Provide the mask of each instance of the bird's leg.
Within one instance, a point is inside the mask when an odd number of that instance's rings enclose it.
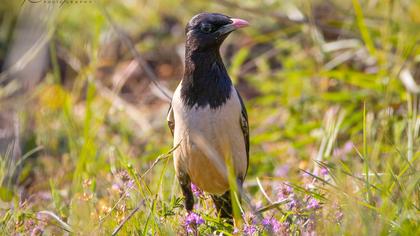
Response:
[[[231,199],[231,194],[229,190],[222,195],[220,196],[215,195],[211,195],[212,198],[217,210],[220,215],[221,218],[227,218],[229,223],[233,223],[232,219],[233,217],[233,211]],[[243,193],[242,184],[243,186],[243,178],[239,177],[238,179],[237,177],[237,194],[239,202],[240,205],[242,201],[241,201]]]
[[[192,211],[193,210],[194,200],[193,194],[191,188],[191,182],[189,176],[185,174],[182,174],[178,176],[178,178],[183,194],[185,198],[185,207],[188,212]]]
[[[220,216],[222,218],[228,219],[231,222],[229,223],[233,223],[232,220],[232,206],[230,192],[229,190],[222,195],[221,196],[215,195],[211,195],[213,201],[215,205],[217,212]]]

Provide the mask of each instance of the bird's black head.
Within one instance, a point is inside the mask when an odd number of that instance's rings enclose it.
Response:
[[[232,18],[222,14],[216,13],[201,13],[194,16],[188,23],[186,27],[186,44],[187,50],[196,51],[218,50],[222,43],[231,32],[237,29],[245,27],[249,25],[247,21],[240,19]]]
[[[212,108],[217,108],[224,104],[230,96],[232,83],[226,70],[219,52],[220,45],[229,34],[236,29],[248,26],[248,22],[244,20],[232,18],[221,14],[213,13],[202,13],[193,17],[186,26],[186,40],[185,63],[185,68],[182,83],[181,96],[185,104],[191,107],[196,105],[204,107],[208,105]]]

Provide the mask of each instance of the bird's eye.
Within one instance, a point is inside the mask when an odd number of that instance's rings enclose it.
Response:
[[[208,33],[212,32],[213,28],[212,25],[208,24],[202,24],[200,30],[204,33]]]

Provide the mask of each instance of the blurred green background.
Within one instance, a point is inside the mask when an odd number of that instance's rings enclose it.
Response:
[[[186,235],[181,192],[176,182],[170,154],[172,138],[166,124],[168,101],[152,80],[156,79],[164,90],[170,94],[181,80],[183,68],[184,26],[193,15],[202,12],[216,12],[248,20],[252,26],[229,35],[221,50],[230,75],[245,100],[251,128],[251,149],[250,166],[245,188],[255,206],[262,209],[262,217],[274,219],[283,226],[277,234],[310,235],[415,235],[419,233],[420,183],[419,161],[420,127],[419,105],[420,79],[420,0],[340,0],[241,1],[227,0],[209,2],[173,0],[69,1],[63,4],[32,0],[14,1],[3,0],[0,5],[0,133],[0,179],[3,183],[0,192],[0,230],[5,235],[61,235],[68,231],[78,234],[108,235],[118,230],[120,235]],[[196,211],[206,220],[195,232],[204,235],[215,233],[231,234],[234,228],[217,218],[208,195],[197,199]],[[269,227],[248,214],[235,226],[237,234],[245,234],[250,226],[255,228],[254,236],[270,234]],[[279,192],[285,184],[294,190],[288,199],[299,203],[292,207],[278,201]],[[316,208],[307,206],[312,199],[321,205]],[[245,212],[251,212],[250,207],[244,206]]]

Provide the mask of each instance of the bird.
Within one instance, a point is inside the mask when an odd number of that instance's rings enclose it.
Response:
[[[183,194],[187,212],[192,212],[194,203],[194,199],[191,187],[191,182],[205,192],[209,193],[215,205],[218,216],[232,220],[233,216],[229,180],[229,173],[233,173],[238,185],[241,189],[248,170],[249,162],[249,129],[247,112],[243,101],[239,93],[233,85],[222,59],[220,52],[220,47],[229,34],[238,29],[249,26],[246,20],[231,17],[218,13],[205,13],[194,15],[187,24],[185,28],[186,41],[185,46],[185,60],[183,76],[173,95],[167,117],[167,122],[173,136],[174,151],[173,152],[175,172]]]

